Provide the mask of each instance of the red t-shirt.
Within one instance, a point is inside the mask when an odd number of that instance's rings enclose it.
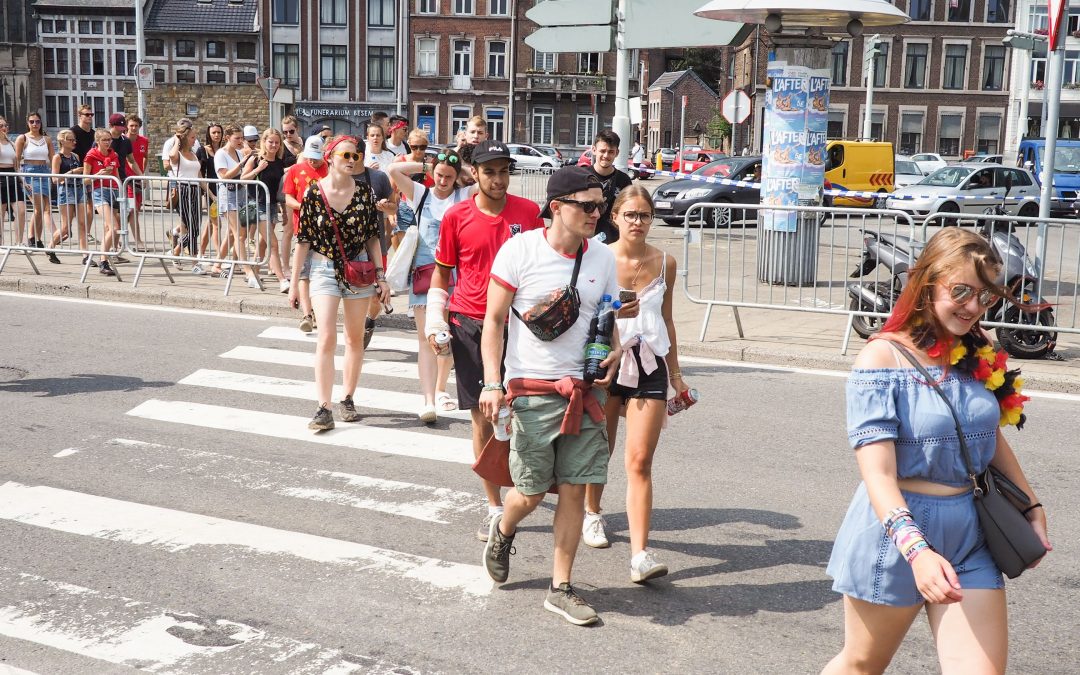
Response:
[[[317,169],[306,161],[301,160],[288,169],[283,179],[283,190],[284,194],[293,196],[298,202],[302,202],[307,188],[313,183],[326,176],[328,172],[329,165],[325,161]],[[293,210],[293,215],[294,232],[298,233],[299,223],[299,210]]]
[[[149,145],[149,141],[147,137],[140,135],[134,137],[128,136],[132,146],[132,160],[139,169],[140,172],[145,173],[146,165],[146,160],[148,153]]]
[[[114,151],[110,149],[107,155],[103,155],[95,145],[87,154],[83,161],[85,167],[89,168],[89,175],[95,175],[103,169],[108,169],[108,175],[119,177],[119,155]],[[93,189],[102,188],[116,188],[117,184],[111,181],[101,179],[92,181]]]
[[[537,203],[508,193],[506,205],[498,216],[492,217],[480,211],[475,204],[475,196],[448,209],[441,222],[439,240],[435,253],[436,262],[447,267],[456,267],[458,272],[456,289],[450,299],[448,309],[479,320],[484,319],[491,268],[496,254],[504,242],[519,233],[545,227]]]

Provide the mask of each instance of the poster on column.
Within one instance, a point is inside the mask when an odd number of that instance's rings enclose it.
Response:
[[[831,75],[828,70],[809,70],[807,83],[808,101],[806,112],[806,143],[805,160],[800,181],[799,198],[802,203],[816,205],[821,203],[821,190],[824,182],[828,121],[830,79]]]
[[[806,156],[806,115],[808,100],[808,69],[775,60],[769,64],[767,72],[771,83],[767,96],[765,115],[765,146],[763,150],[763,177],[761,195],[762,204],[776,206],[798,206],[800,195],[799,188]],[[798,212],[763,210],[763,227],[771,230],[793,232],[797,230]]]

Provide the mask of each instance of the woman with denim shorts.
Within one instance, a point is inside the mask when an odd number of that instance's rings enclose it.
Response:
[[[16,160],[15,145],[8,137],[9,124],[5,118],[0,115],[0,244],[3,244],[3,235],[6,230],[5,223],[9,210],[13,212],[15,223],[15,237],[12,243],[16,245],[22,242],[26,224],[26,198],[23,181],[15,174],[17,169],[15,164]]]
[[[278,198],[279,190],[286,169],[284,142],[281,132],[273,128],[267,128],[261,134],[258,152],[254,153],[246,160],[241,178],[245,180],[257,180],[265,185],[269,201],[268,206],[261,192],[256,193],[256,201],[258,205],[260,235],[257,252],[257,257],[261,260],[269,248],[269,268],[278,280],[281,293],[288,293],[289,281],[283,274],[277,237],[275,232],[279,207]]]
[[[932,237],[910,271],[908,281],[881,333],[859,353],[847,383],[847,427],[862,479],[838,533],[826,572],[834,579],[833,589],[844,595],[845,639],[843,650],[824,668],[823,673],[884,672],[919,612],[925,608],[943,672],[1005,673],[1008,649],[1007,609],[1003,579],[982,533],[954,421],[946,403],[901,354],[897,344],[909,351],[929,372],[954,406],[977,474],[991,464],[1032,499],[1025,516],[1048,550],[1046,515],[999,426],[1024,424],[1018,371],[1008,371],[1005,352],[994,353],[991,337],[980,327],[980,317],[1003,295],[1024,306],[995,281],[1003,262],[987,241],[971,231],[948,227]]]
[[[28,114],[27,121],[30,130],[18,138],[15,144],[16,159],[15,164],[17,171],[32,174],[50,174],[54,149],[50,137],[45,133],[41,116],[37,112]],[[47,178],[31,178],[25,179],[26,193],[32,198],[33,214],[29,245],[44,249],[43,235],[46,224],[51,233],[54,229],[51,213],[51,181]]]
[[[344,396],[340,403],[340,413],[345,422],[357,422],[360,418],[352,398],[357,387],[364,355],[364,327],[370,301],[374,297],[385,304],[389,302],[390,290],[385,280],[377,210],[371,191],[357,185],[353,178],[354,168],[364,157],[358,150],[360,140],[350,136],[339,136],[325,145],[324,156],[329,166],[328,174],[311,185],[301,201],[295,252],[291,267],[293,276],[289,290],[289,304],[299,308],[299,274],[308,266],[310,299],[320,328],[317,341],[315,375],[319,408],[308,426],[317,432],[335,428],[330,402],[335,375],[336,328],[339,304],[344,300],[344,324],[345,346],[343,381]],[[373,262],[377,280],[374,286],[358,287],[350,285],[345,278],[345,263],[350,260]]]
[[[106,180],[105,177],[110,177],[118,180],[120,157],[116,151],[112,149],[112,133],[106,129],[98,129],[95,133],[95,147],[88,152],[83,163],[84,175],[88,177],[99,177],[91,182],[92,201],[97,212],[102,218],[104,233],[102,240],[100,273],[107,276],[115,276],[115,272],[111,267],[107,258],[119,242],[119,183],[115,180]]]
[[[57,204],[59,208],[61,223],[60,230],[53,234],[51,247],[56,248],[62,242],[70,238],[72,221],[77,222],[80,248],[86,250],[87,244],[87,224],[83,216],[83,205],[87,200],[84,184],[82,161],[75,151],[76,139],[74,134],[69,128],[58,132],[57,139],[60,149],[53,157],[51,173],[79,177],[52,178],[57,187]],[[54,254],[50,254],[50,261],[59,264]],[[90,262],[88,254],[83,260],[84,265]]]
[[[219,218],[224,218],[227,222],[235,256],[239,262],[247,259],[247,228],[239,224],[238,211],[241,204],[246,202],[247,194],[247,187],[228,183],[221,183],[218,187],[218,208]],[[218,177],[224,180],[236,180],[240,178],[244,164],[249,152],[241,129],[234,125],[228,125],[224,131],[225,145],[215,153],[214,165]],[[260,287],[254,268],[248,264],[245,268],[249,287],[256,288]]]

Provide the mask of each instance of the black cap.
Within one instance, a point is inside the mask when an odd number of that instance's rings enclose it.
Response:
[[[544,208],[541,213],[541,217],[550,219],[552,215],[550,204],[552,200],[594,188],[603,188],[603,185],[597,176],[587,167],[575,166],[567,166],[553,173],[547,184],[547,197]]]
[[[499,141],[485,140],[473,147],[472,154],[472,164],[481,164],[496,159],[511,159],[509,150],[505,143]]]

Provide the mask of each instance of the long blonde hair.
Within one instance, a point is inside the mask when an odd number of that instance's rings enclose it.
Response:
[[[260,136],[259,149],[259,153],[262,158],[270,161],[283,159],[285,148],[284,136],[278,129],[270,127],[264,130]],[[269,136],[277,136],[279,143],[278,149],[275,156],[271,157],[267,156],[266,144],[265,141]]]

